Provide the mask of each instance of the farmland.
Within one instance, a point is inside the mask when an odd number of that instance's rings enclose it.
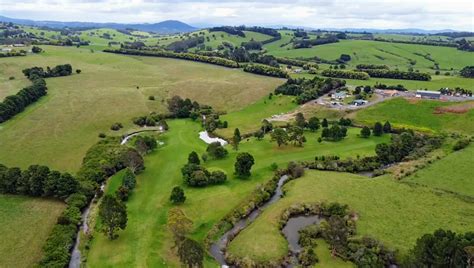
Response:
[[[279,203],[270,207],[252,224],[241,233],[231,244],[229,248],[232,253],[242,257],[248,257],[260,260],[269,260],[281,258],[287,254],[287,242],[278,229],[277,222],[283,210],[293,204],[305,202],[335,201],[347,204],[358,214],[357,231],[358,235],[368,235],[381,240],[384,244],[397,249],[402,253],[406,253],[414,245],[416,238],[425,233],[429,233],[438,228],[447,228],[461,232],[470,230],[474,216],[472,204],[460,200],[449,195],[438,195],[422,187],[411,187],[394,181],[389,177],[383,177],[372,180],[357,175],[314,171],[309,171],[304,177],[290,182],[285,186],[286,194]],[[436,213],[425,208],[429,207],[436,207]],[[402,225],[403,232],[399,232]],[[273,247],[266,247],[269,243]]]
[[[112,134],[109,128],[115,122],[121,122],[128,127],[132,127],[131,118],[141,115],[145,115],[152,111],[163,111],[165,107],[164,100],[174,95],[192,98],[200,102],[209,104],[220,110],[230,111],[238,109],[243,104],[250,104],[267,95],[282,81],[261,76],[250,75],[243,72],[210,65],[170,59],[117,56],[100,52],[91,53],[88,49],[53,47],[45,47],[46,52],[39,55],[31,55],[26,57],[0,59],[0,65],[8,67],[9,75],[14,75],[20,82],[24,79],[21,70],[35,65],[44,66],[69,63],[78,69],[83,69],[81,74],[68,77],[48,79],[48,95],[19,115],[0,127],[0,161],[6,165],[25,166],[34,163],[47,164],[54,168],[71,171],[77,170],[87,149],[98,140],[97,135],[101,132]],[[147,100],[150,95],[155,96],[156,101]],[[12,159],[11,154],[17,155]]]
[[[185,164],[187,154],[193,150],[201,154],[205,149],[205,143],[198,140],[199,125],[190,121],[169,121],[170,131],[158,138],[166,144],[146,158],[147,169],[138,177],[138,185],[133,195],[127,203],[129,214],[129,225],[116,241],[110,241],[100,234],[93,240],[91,250],[88,257],[88,263],[91,267],[100,266],[113,266],[117,267],[134,266],[178,266],[176,258],[169,249],[173,243],[171,234],[166,229],[166,217],[168,209],[172,207],[168,200],[171,189],[176,185],[182,184],[180,170],[181,166]],[[204,164],[207,168],[223,170],[231,177],[225,184],[204,189],[185,187],[187,199],[184,205],[180,206],[194,223],[194,229],[191,236],[199,240],[203,239],[212,226],[232,208],[238,204],[242,197],[248,195],[253,190],[255,186],[267,180],[272,174],[270,166],[273,162],[282,167],[292,160],[311,160],[315,154],[336,154],[344,157],[354,153],[362,155],[372,155],[376,143],[388,140],[388,136],[363,139],[357,136],[358,129],[350,129],[348,138],[339,143],[325,142],[320,144],[316,141],[318,133],[306,133],[308,141],[304,147],[285,146],[278,148],[275,142],[270,142],[268,138],[258,141],[253,138],[241,144],[239,152],[249,152],[255,157],[256,162],[251,178],[244,180],[233,177],[233,164],[237,152],[231,150],[226,158],[222,160],[213,160]],[[117,248],[124,254],[116,254]],[[213,263],[209,258],[209,266]]]
[[[58,201],[46,200],[38,198],[34,198],[4,195],[0,195],[0,230],[2,233],[2,242],[0,245],[0,266],[5,267],[31,267],[40,260],[42,253],[41,249],[57,218],[64,209],[64,204]]]
[[[187,33],[164,35],[130,29],[120,30],[105,28],[57,30],[21,25],[20,29],[52,41],[78,37],[88,45],[38,45],[44,52],[33,53],[30,44],[21,47],[28,51],[26,56],[0,57],[0,101],[32,83],[21,71],[26,68],[72,64],[72,74],[60,77],[45,76],[47,95],[28,105],[14,117],[0,125],[0,163],[12,168],[20,167],[15,184],[18,196],[0,195],[0,228],[7,242],[0,245],[0,266],[32,267],[37,264],[45,252],[42,248],[54,224],[77,225],[59,216],[69,204],[65,197],[52,196],[50,192],[34,193],[36,178],[23,169],[33,164],[46,165],[52,169],[71,173],[78,181],[74,193],[90,199],[98,192],[88,219],[90,233],[80,233],[81,267],[181,267],[183,260],[177,254],[177,236],[170,228],[168,211],[177,207],[194,223],[185,236],[203,247],[203,267],[214,267],[219,265],[205,246],[245,215],[238,210],[256,208],[262,213],[230,242],[226,251],[243,260],[270,261],[281,260],[288,252],[288,243],[277,228],[281,213],[294,204],[325,201],[346,204],[357,216],[357,237],[371,236],[395,251],[398,263],[407,256],[419,237],[440,228],[452,230],[459,234],[474,230],[472,163],[474,154],[473,144],[454,152],[453,145],[459,140],[469,141],[474,134],[474,100],[448,101],[402,98],[380,98],[380,103],[358,109],[337,109],[322,105],[313,99],[322,96],[323,86],[308,83],[305,88],[296,82],[287,87],[282,95],[275,95],[275,89],[288,80],[275,77],[274,71],[290,72],[290,78],[314,78],[327,69],[355,69],[358,64],[387,65],[393,70],[428,72],[433,78],[429,81],[371,78],[367,80],[345,79],[348,89],[331,87],[324,94],[379,83],[404,86],[409,90],[426,89],[437,90],[443,87],[473,89],[473,78],[460,77],[460,70],[474,62],[474,54],[458,48],[349,39],[363,34],[347,34],[351,38],[305,48],[294,48],[296,30],[280,29],[281,39],[263,45],[261,51],[244,48],[233,54],[246,41],[264,42],[273,36],[245,30],[245,37],[225,32],[202,29]],[[191,56],[184,60],[171,58],[121,55],[102,51],[136,44],[145,45],[145,50],[165,50],[170,43],[203,36],[205,42],[183,49]],[[116,239],[104,235],[99,211],[103,203],[99,188],[104,179],[105,196],[112,196],[126,207],[127,223]],[[183,180],[183,167],[192,151],[196,152],[203,168],[227,173],[225,183],[195,187]],[[289,162],[298,162],[305,175],[283,185],[284,197],[264,209],[258,209],[273,193],[269,187],[276,172],[287,172]],[[354,267],[352,263],[333,256],[334,248],[330,241],[318,238],[315,250],[320,267]],[[220,159],[212,157],[199,133],[208,128],[212,119],[216,129],[209,134],[227,139],[228,154]],[[164,131],[152,135],[148,142],[158,142],[156,149],[144,150],[137,141],[144,133],[119,146],[119,137],[135,131],[150,130],[150,126],[163,127]],[[403,157],[386,163],[380,155],[385,147],[394,160],[403,134],[418,141]],[[374,34],[375,38],[403,41],[455,40],[449,37],[388,34]],[[255,161],[248,179],[237,175],[236,158],[242,152],[250,153]],[[136,173],[136,189],[125,189],[130,196],[119,201],[117,193],[122,191],[127,167]],[[85,164],[91,156],[85,152],[101,141],[114,143],[110,152],[93,151],[91,168]],[[175,186],[181,186],[186,196],[184,203],[172,204],[170,194]],[[307,31],[308,40],[324,39],[338,32]],[[144,171],[120,154],[121,149],[128,149],[137,162],[144,160]],[[374,92],[351,95],[343,101],[347,104],[358,97],[379,101]],[[0,167],[0,189],[8,189],[10,176]],[[243,68],[253,63],[263,68],[259,75],[244,72]],[[234,64],[229,68],[215,65],[210,59],[225,60]],[[376,134],[374,123],[388,121],[390,125]],[[402,177],[394,174],[410,164],[414,169]],[[312,132],[308,119],[314,116],[320,120]],[[262,119],[268,119],[274,124],[263,132]],[[287,144],[277,145],[278,135],[287,135]],[[296,101],[305,93],[310,102],[300,105]],[[235,133],[237,127],[242,135],[258,134],[241,140]],[[341,64],[340,54],[347,54],[352,59]],[[289,138],[300,130],[305,139]],[[383,175],[372,178],[361,176],[365,172]],[[267,55],[300,60],[287,62]],[[400,133],[400,129],[412,130],[417,134]],[[40,181],[40,187],[51,186],[49,181]],[[180,58],[179,54],[170,52],[167,56]],[[144,124],[134,122],[141,115]],[[317,159],[333,163],[324,166]],[[238,150],[233,149],[238,138]],[[74,212],[80,215],[79,205]],[[111,129],[120,124],[119,130]]]

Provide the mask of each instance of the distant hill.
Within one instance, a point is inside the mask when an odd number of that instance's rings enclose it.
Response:
[[[156,23],[131,24],[113,23],[80,22],[71,22],[49,21],[38,21],[23,19],[18,19],[0,16],[0,21],[7,22],[11,22],[17,24],[33,26],[42,26],[54,28],[62,28],[66,27],[75,28],[103,28],[124,29],[129,28],[144,31],[160,33],[167,34],[176,33],[191,32],[197,30],[198,28],[189,25],[180,21],[174,20],[168,20]]]

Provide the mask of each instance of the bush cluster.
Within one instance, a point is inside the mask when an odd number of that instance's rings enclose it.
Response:
[[[227,175],[223,172],[218,170],[210,172],[205,168],[197,164],[191,163],[187,163],[181,170],[183,177],[184,183],[189,186],[197,187],[201,187],[209,185],[219,184],[224,183],[227,179]]]

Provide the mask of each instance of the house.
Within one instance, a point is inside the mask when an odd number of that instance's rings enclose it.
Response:
[[[440,99],[441,95],[441,92],[433,91],[429,91],[417,90],[415,96],[418,98],[438,99]]]
[[[335,92],[337,93],[333,93],[331,96],[332,99],[339,100],[343,100],[346,96],[346,92]]]
[[[355,99],[352,103],[352,105],[357,106],[362,106],[368,103],[368,101],[360,99],[356,100]]]

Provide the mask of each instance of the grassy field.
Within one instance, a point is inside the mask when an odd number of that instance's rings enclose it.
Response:
[[[470,123],[474,121],[474,109],[471,109],[465,113],[459,114],[451,113],[435,114],[436,107],[445,107],[453,105],[459,105],[459,103],[442,102],[429,100],[419,100],[411,101],[400,98],[386,101],[359,111],[355,117],[357,121],[364,123],[372,124],[378,121],[384,121],[388,120],[393,125],[397,127],[403,127],[429,131],[442,132],[458,132],[472,135],[474,132],[474,124]]]
[[[252,132],[257,130],[260,128],[262,120],[278,114],[288,112],[294,109],[298,106],[293,100],[293,97],[280,95],[278,96],[274,96],[272,99],[264,98],[255,103],[235,112],[221,116],[220,119],[223,121],[228,121],[229,125],[227,129],[218,129],[215,133],[231,138],[235,129],[237,126],[242,134]]]
[[[243,42],[247,42],[251,40],[259,41],[263,41],[272,38],[271,36],[255,32],[248,31],[244,31],[246,37],[242,37],[237,35],[232,35],[222,31],[210,32],[207,30],[202,31],[198,31],[197,33],[204,32],[204,35],[198,35],[200,36],[204,36],[205,40],[204,44],[206,47],[209,46],[215,49],[224,42],[232,43],[236,47],[240,47]],[[209,36],[209,42],[207,39]]]
[[[417,183],[438,189],[459,193],[463,195],[474,197],[474,184],[472,180],[472,164],[474,161],[474,146],[472,145],[460,151],[455,152],[423,169],[404,179],[404,180]]]
[[[0,246],[0,267],[32,267],[42,258],[42,248],[58,217],[62,212],[65,206],[62,202],[56,201],[52,201],[44,199],[5,195],[0,195],[0,231],[2,235]]]
[[[111,135],[110,126],[115,122],[122,122],[126,128],[131,127],[131,119],[136,116],[146,114],[152,111],[163,111],[166,104],[164,100],[174,95],[191,98],[201,103],[212,105],[218,110],[233,111],[259,100],[273,90],[282,80],[249,74],[239,70],[180,60],[150,57],[131,57],[99,52],[91,53],[88,49],[44,46],[45,53],[18,58],[0,58],[0,66],[5,67],[9,75],[17,76],[19,84],[23,80],[21,70],[33,66],[53,66],[57,64],[71,63],[74,69],[81,69],[83,73],[65,77],[47,79],[48,95],[11,120],[0,125],[0,162],[6,165],[24,167],[34,163],[47,164],[52,168],[70,171],[76,171],[87,149],[98,140],[97,136],[100,131]],[[156,101],[147,100],[150,95],[156,96]]]
[[[434,63],[424,57],[429,54],[432,59],[438,63],[441,70],[450,71],[452,67],[455,70],[459,70],[466,66],[470,65],[474,60],[472,53],[460,51],[454,48],[407,44],[380,42],[361,40],[342,40],[341,42],[301,49],[288,49],[288,47],[273,47],[267,51],[269,54],[281,57],[297,57],[308,58],[316,56],[328,60],[334,60],[339,58],[341,54],[346,54],[350,55],[352,59],[348,64],[351,68],[359,64],[384,64],[394,68],[405,70],[410,67],[409,60],[416,60],[416,64],[412,68],[422,71],[427,71],[434,73],[433,67]],[[424,56],[416,55],[415,53],[420,54]]]
[[[183,184],[180,169],[186,161],[188,153],[194,150],[200,155],[205,151],[206,144],[198,139],[198,133],[201,128],[197,123],[186,120],[169,121],[170,131],[159,137],[166,144],[146,158],[146,170],[138,176],[138,185],[131,198],[127,203],[129,220],[127,229],[120,233],[120,237],[114,241],[110,241],[100,233],[95,236],[88,258],[88,267],[114,267],[147,266],[152,267],[179,266],[177,259],[171,249],[173,242],[170,234],[166,228],[166,218],[167,212],[171,205],[168,200],[172,187]],[[389,140],[388,136],[376,138],[364,139],[357,137],[359,129],[350,129],[346,139],[338,143],[326,142],[319,144],[316,140],[320,132],[306,134],[308,141],[303,148],[295,147],[291,145],[279,147],[274,143],[270,142],[268,137],[261,141],[253,139],[242,142],[239,152],[250,152],[255,158],[256,163],[252,170],[252,176],[246,180],[237,179],[232,175],[236,152],[229,147],[229,154],[224,160],[213,160],[204,164],[207,168],[224,170],[228,175],[228,180],[225,184],[200,189],[185,187],[186,202],[180,207],[185,211],[186,215],[194,221],[194,230],[191,237],[202,241],[212,226],[254,189],[256,185],[270,179],[272,172],[269,167],[273,162],[283,167],[289,160],[308,160],[313,159],[315,155],[330,154],[336,154],[345,157],[356,154],[365,155],[373,155],[375,144]],[[211,267],[215,265],[213,259],[207,258],[205,267]],[[120,179],[120,176],[114,176],[113,179]]]
[[[359,216],[357,223],[357,230],[359,235],[368,235],[378,239],[390,247],[399,250],[402,254],[407,252],[414,244],[417,238],[426,233],[430,233],[439,228],[446,228],[460,233],[474,229],[474,208],[471,204],[449,195],[436,194],[424,187],[413,187],[393,181],[389,176],[384,176],[377,179],[370,179],[356,175],[332,172],[308,171],[304,177],[290,182],[285,186],[286,196],[278,202],[267,208],[257,220],[239,234],[231,243],[229,248],[230,252],[239,256],[262,260],[276,259],[285,256],[287,252],[287,242],[278,229],[277,222],[283,210],[293,204],[302,202],[335,201],[349,205]]]
[[[0,59],[0,102],[7,96],[16,94],[20,90],[24,87],[30,85],[31,83],[23,74],[20,70]],[[13,77],[13,79],[9,78]]]

